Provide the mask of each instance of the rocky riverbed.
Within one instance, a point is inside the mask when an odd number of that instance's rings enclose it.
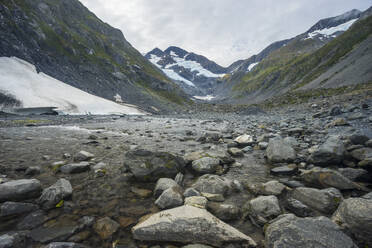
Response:
[[[190,248],[227,247],[370,247],[372,243],[372,101],[366,100],[335,103],[315,103],[275,111],[244,114],[206,112],[194,114],[167,116],[37,116],[28,117],[0,116],[0,247],[153,247],[186,247]]]

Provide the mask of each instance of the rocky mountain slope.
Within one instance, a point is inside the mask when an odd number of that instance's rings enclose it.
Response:
[[[187,51],[175,46],[172,46],[163,51],[158,48],[156,48],[147,53],[145,57],[164,72],[167,76],[173,80],[190,95],[204,95],[211,94],[214,90],[220,78],[224,76],[224,74],[230,71],[229,68],[225,68],[219,65],[203,56]]]
[[[115,96],[120,96],[124,102],[138,105],[147,111],[162,110],[170,110],[171,106],[183,105],[185,101],[184,94],[177,86],[148,61],[126,41],[121,31],[110,26],[100,20],[77,0],[12,0],[0,2],[0,56],[5,57],[15,56],[36,66],[37,72],[43,72],[48,75],[87,92],[111,100],[115,100]]]
[[[339,64],[322,77],[322,86],[337,87],[358,83],[366,83],[372,80],[368,61],[369,55],[368,48],[370,43],[368,37],[371,33],[369,11],[363,12],[353,10],[342,15],[322,20],[317,23],[306,32],[291,39],[274,43],[258,55],[254,56],[243,62],[232,72],[219,90],[219,94],[232,102],[247,103],[259,102],[274,96],[299,88],[311,82],[330,69],[334,65]],[[341,81],[337,79],[326,82],[331,79],[330,73],[334,76],[350,65],[352,66],[343,73],[349,76]],[[319,82],[310,85],[320,87]],[[361,78],[358,82],[348,79],[357,79]],[[362,16],[364,20],[357,21]],[[350,53],[350,57],[344,56]]]

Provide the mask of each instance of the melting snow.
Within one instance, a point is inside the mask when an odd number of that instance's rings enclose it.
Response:
[[[185,60],[184,58],[180,58],[177,56],[172,56],[172,57],[176,62],[176,64],[192,71],[196,71],[198,72],[197,75],[202,75],[206,77],[222,77],[226,74],[215,74],[204,68],[198,63],[195,61]]]
[[[260,62],[255,62],[257,63],[251,63],[248,67],[248,71],[250,71]]]
[[[208,101],[209,101],[215,98],[216,97],[211,95],[207,95],[205,96],[194,96],[192,97],[199,100]]]
[[[357,19],[354,19],[347,22],[334,27],[322,29],[323,30],[316,30],[308,34],[308,37],[305,39],[311,39],[318,35],[332,36],[335,33],[341,31],[347,31]]]
[[[43,73],[37,73],[35,66],[23,60],[13,57],[0,57],[0,90],[13,95],[22,102],[23,107],[43,107],[50,106],[57,107],[57,110],[67,114],[118,114],[142,115],[146,114],[134,106],[124,106],[100,97],[95,96],[64,83]]]

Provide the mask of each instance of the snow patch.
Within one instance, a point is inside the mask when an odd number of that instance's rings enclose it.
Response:
[[[205,96],[193,96],[193,98],[200,100],[206,101],[210,101],[216,97],[211,95],[207,95]]]
[[[248,67],[248,71],[250,71],[260,62],[255,62],[257,63],[251,63]]]
[[[308,37],[304,39],[312,39],[318,35],[331,36],[335,33],[338,32],[343,31],[347,31],[358,18],[356,19],[354,19],[347,22],[334,27],[322,29],[320,30],[316,30],[310,33],[308,33]]]
[[[218,77],[222,77],[226,74],[216,74],[211,72],[203,67],[198,63],[195,61],[186,60],[183,58],[172,56],[172,57],[176,62],[176,64],[187,69],[190,69],[193,73],[193,71],[197,71],[197,75],[202,75],[206,77],[212,77],[216,78]]]
[[[100,97],[95,96],[64,83],[43,73],[37,73],[35,66],[25,61],[15,57],[0,57],[0,90],[11,94],[21,101],[24,108],[33,107],[57,107],[57,110],[67,114],[118,114],[143,115],[146,113],[132,105],[124,106]]]
[[[165,74],[170,78],[174,80],[181,81],[186,84],[193,87],[196,87],[192,82],[184,78],[175,72],[171,69],[162,69]]]

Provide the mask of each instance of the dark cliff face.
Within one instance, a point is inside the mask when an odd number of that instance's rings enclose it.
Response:
[[[183,92],[159,70],[150,63],[135,49],[125,39],[121,31],[110,26],[100,20],[77,0],[9,0],[0,2],[0,56],[15,56],[25,60],[35,65],[37,69],[55,78],[92,94],[113,100],[115,95],[119,94],[125,102],[138,105],[146,110],[150,110],[152,106],[162,110],[169,110],[170,106],[183,105],[186,101]],[[178,104],[168,104],[173,101]]]

